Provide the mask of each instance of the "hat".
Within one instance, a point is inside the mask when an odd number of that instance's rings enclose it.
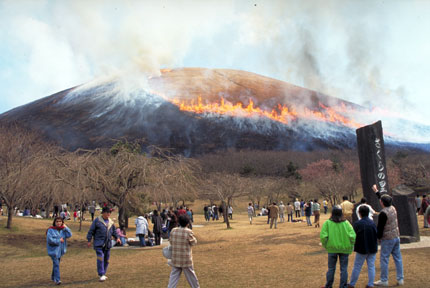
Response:
[[[109,207],[104,207],[103,206],[102,213],[111,213],[112,211],[113,210]]]

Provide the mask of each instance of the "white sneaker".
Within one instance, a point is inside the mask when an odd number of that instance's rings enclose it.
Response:
[[[107,276],[103,275],[102,275],[99,280],[100,282],[104,282],[107,278]]]
[[[400,280],[398,280],[397,283],[398,286],[403,286],[404,284],[404,280],[402,279]]]
[[[388,285],[388,281],[385,281],[379,280],[373,283],[375,284],[373,285],[378,286],[382,286],[387,287]]]

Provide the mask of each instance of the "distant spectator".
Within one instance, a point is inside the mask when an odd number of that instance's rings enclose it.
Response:
[[[346,220],[348,220],[352,225],[352,215],[354,207],[354,204],[352,203],[348,200],[348,196],[343,196],[343,201],[340,205],[342,209],[343,214]]]

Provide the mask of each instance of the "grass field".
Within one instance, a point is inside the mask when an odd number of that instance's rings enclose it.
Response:
[[[201,215],[195,215],[195,223],[205,226],[193,228],[199,243],[193,249],[194,265],[201,287],[319,287],[325,283],[325,275],[327,267],[327,254],[319,244],[319,228],[307,227],[305,223],[286,223],[278,224],[278,229],[269,229],[266,217],[256,217],[252,226],[248,222],[246,213],[235,213],[231,222],[232,228],[228,230],[222,221],[206,223]],[[96,267],[96,258],[94,250],[86,247],[86,233],[90,224],[89,220],[84,222],[82,232],[78,232],[78,224],[68,220],[67,224],[74,234],[68,243],[68,252],[62,259],[60,267],[63,286],[76,287],[167,287],[170,269],[162,255],[160,247],[120,249],[111,250],[111,260],[107,275],[109,279],[103,283],[98,282]],[[14,217],[12,230],[5,229],[6,217],[0,217],[0,287],[43,287],[54,286],[50,279],[52,264],[51,259],[47,256],[45,232],[53,220],[48,220]],[[405,287],[426,287],[425,283],[429,283],[428,262],[430,255],[430,248],[402,250],[405,274]],[[365,287],[367,280],[367,267],[365,264],[356,287]],[[390,259],[389,283],[396,284],[394,262]],[[349,258],[349,276],[353,267],[354,253]],[[376,262],[376,280],[379,279],[379,253]],[[189,287],[183,275],[178,287]],[[339,265],[336,272],[335,287],[339,284]],[[430,229],[420,231],[422,236],[430,236]],[[128,230],[128,235],[134,237],[134,224]],[[328,219],[328,215],[323,214],[321,223]],[[419,226],[422,227],[422,216],[419,216]],[[129,222],[134,223],[134,218]]]

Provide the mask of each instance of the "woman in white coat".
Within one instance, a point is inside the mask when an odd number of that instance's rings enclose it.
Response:
[[[136,236],[140,237],[139,238],[141,248],[142,247],[146,246],[145,239],[145,235],[149,234],[148,233],[148,224],[147,220],[144,216],[140,216],[135,220],[136,230]]]

